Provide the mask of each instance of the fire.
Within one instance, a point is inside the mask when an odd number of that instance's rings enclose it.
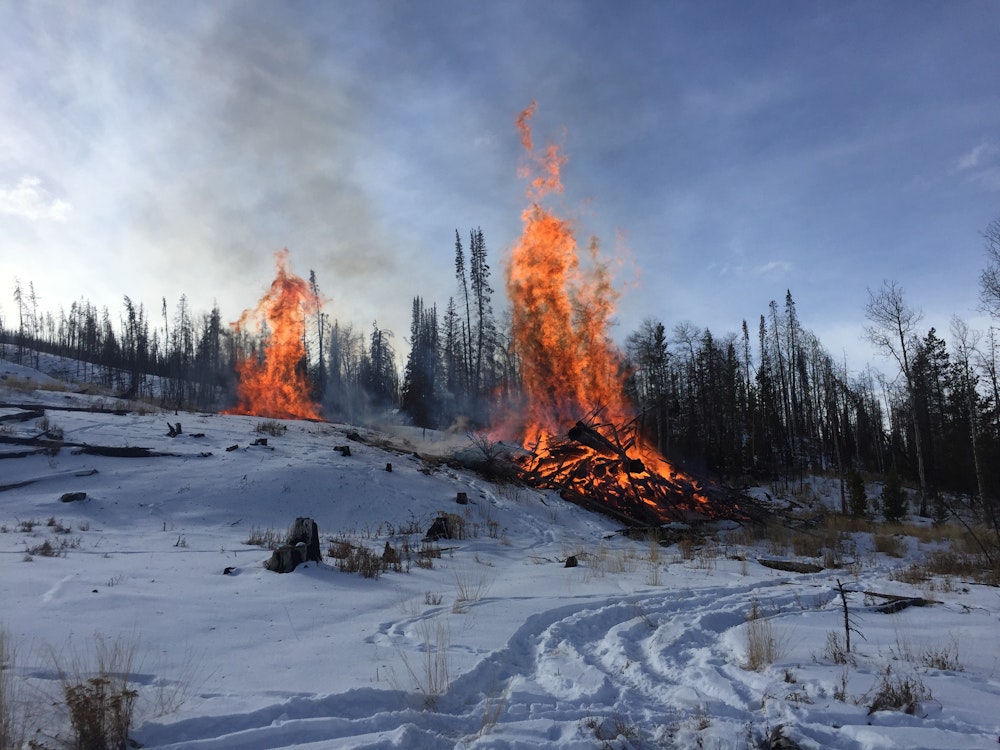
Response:
[[[514,431],[532,455],[521,464],[525,477],[538,484],[558,489],[569,499],[587,503],[599,502],[632,520],[656,523],[695,513],[715,515],[699,483],[675,469],[657,451],[643,442],[635,427],[634,410],[625,398],[623,360],[609,333],[617,299],[607,264],[600,259],[596,240],[589,244],[590,264],[583,267],[573,225],[541,204],[547,196],[563,192],[561,170],[567,159],[554,144],[539,152],[535,149],[529,123],[536,109],[533,102],[516,120],[528,161],[518,174],[528,180],[528,206],[522,214],[523,233],[512,250],[506,272],[506,290],[511,304],[513,347],[519,359],[526,402],[517,425],[508,424],[504,431]]]
[[[308,284],[288,268],[289,250],[283,249],[275,254],[278,275],[255,309],[245,311],[233,326],[237,333],[251,329],[265,334],[261,351],[237,361],[238,387],[238,404],[226,413],[290,419],[320,419],[320,406],[309,398],[310,384],[305,374],[306,351],[303,339],[306,315],[316,312],[321,302],[310,290]]]
[[[548,194],[563,192],[560,171],[566,160],[553,143],[540,154],[534,151],[529,122],[535,110],[534,103],[519,116],[517,125],[530,162],[520,173],[530,179],[528,189],[530,204],[522,214],[523,233],[511,252],[505,284],[512,309],[512,331],[515,349],[521,361],[523,387],[527,401],[523,439],[526,445],[544,444],[550,437],[564,433],[567,426],[599,408],[608,419],[619,420],[629,412],[622,391],[622,362],[607,332],[616,299],[607,271],[598,255],[596,243],[591,243],[592,266],[588,271],[581,267],[576,237],[571,224],[540,204]]]

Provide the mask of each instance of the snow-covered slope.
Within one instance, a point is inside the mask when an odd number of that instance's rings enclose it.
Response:
[[[860,549],[852,568],[805,575],[766,569],[733,544],[681,549],[625,539],[610,521],[531,489],[498,485],[403,449],[404,441],[423,454],[444,454],[463,441],[452,436],[284,421],[285,431],[260,432],[260,418],[180,413],[110,414],[52,410],[47,415],[49,430],[60,429],[66,442],[149,448],[168,455],[125,459],[61,452],[0,461],[0,485],[25,484],[0,493],[0,624],[19,652],[12,672],[50,742],[58,727],[47,706],[60,691],[55,666],[87,660],[96,639],[135,646],[133,684],[139,692],[132,736],[146,748],[440,748],[751,747],[778,730],[804,748],[995,748],[1000,730],[1000,591],[956,580],[929,592],[889,579],[889,572],[909,563]],[[434,518],[445,511],[465,521],[466,538],[437,541],[441,557],[372,579],[340,572],[332,557],[282,576],[262,568],[270,553],[247,540],[283,530],[299,515],[316,519],[327,551],[331,538],[365,545],[380,555],[385,545],[417,547]],[[861,592],[848,597],[855,634],[853,663],[834,664],[827,644],[831,633],[843,635],[843,614],[835,586],[838,577],[849,590],[933,596],[938,605],[879,614]],[[927,689],[912,713],[867,710],[879,680],[887,669]],[[774,641],[773,660],[759,671],[747,670],[748,613],[759,611]],[[93,398],[63,392],[2,390],[0,401],[87,406]],[[0,435],[38,435],[37,421],[0,423]],[[955,655],[949,670],[927,666],[926,653]],[[83,502],[59,502],[66,492],[87,492]],[[167,422],[182,424],[183,435],[168,438]],[[58,555],[26,552],[49,542]],[[563,567],[567,555],[578,555],[579,567]],[[469,505],[456,504],[458,492],[468,493]]]

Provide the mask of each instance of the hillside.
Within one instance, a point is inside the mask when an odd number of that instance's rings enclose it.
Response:
[[[130,736],[145,748],[548,748],[759,747],[781,736],[804,748],[995,748],[1000,729],[1000,592],[960,574],[922,577],[912,567],[944,542],[899,535],[893,545],[866,531],[811,531],[819,546],[811,551],[780,533],[751,534],[732,523],[677,537],[670,546],[628,539],[612,521],[529,487],[493,484],[443,460],[470,445],[468,437],[406,429],[170,412],[61,389],[39,373],[0,361],[0,402],[49,407],[40,418],[0,421],[0,437],[60,436],[64,444],[151,449],[147,457],[92,455],[70,447],[0,461],[0,625],[16,657],[3,673],[30,736],[52,749],[69,736],[60,677],[87,680],[98,656],[132,654],[128,687],[137,691]],[[280,538],[297,516],[317,522],[325,558],[282,576],[263,567],[271,552],[255,543]],[[341,571],[338,555],[363,546],[380,557],[388,544],[402,555],[398,568],[371,578]],[[833,502],[834,485],[817,477],[794,498],[811,515]],[[775,558],[839,566],[805,574],[779,571],[758,562]],[[452,514],[456,538],[424,542],[423,536],[440,514]],[[891,596],[920,598],[922,603],[888,615],[878,610]],[[847,653],[839,580],[846,590],[853,653]],[[896,708],[877,702],[908,690]],[[784,506],[771,487],[755,491]],[[87,493],[83,500],[61,502],[64,493]],[[0,419],[25,411],[8,405]],[[127,659],[109,660],[113,675]]]

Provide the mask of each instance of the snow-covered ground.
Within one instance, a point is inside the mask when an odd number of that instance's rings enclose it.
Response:
[[[59,694],[58,667],[85,662],[98,641],[135,647],[132,684],[139,693],[131,736],[145,748],[694,748],[754,748],[777,731],[804,748],[993,748],[1000,735],[1000,589],[958,580],[911,586],[889,577],[920,552],[914,541],[906,558],[876,554],[859,534],[852,566],[810,574],[785,573],[759,565],[767,546],[748,550],[733,542],[667,547],[626,539],[611,521],[532,489],[492,485],[474,474],[414,455],[446,455],[469,440],[434,433],[288,421],[280,435],[258,433],[260,418],[183,413],[104,414],[51,410],[46,419],[68,442],[148,448],[171,455],[127,459],[61,452],[0,460],[0,624],[18,653],[11,672],[46,743],[59,731],[49,705]],[[332,557],[282,576],[262,568],[271,553],[247,541],[270,530],[282,533],[297,516],[316,519],[327,551],[331,539],[347,540],[381,554],[385,545],[421,547],[420,537],[441,512],[458,514],[466,522],[467,538],[438,541],[442,557],[373,579],[340,572]],[[891,679],[925,689],[913,712],[868,710],[886,669]],[[66,392],[11,390],[0,383],[0,401],[87,406],[96,398]],[[854,652],[847,664],[835,664],[829,638],[845,635],[837,578],[848,588]],[[879,614],[864,591],[934,598],[936,605]],[[746,668],[752,628],[773,638],[774,652],[758,672]],[[38,435],[37,420],[0,423],[0,435]],[[85,501],[61,503],[66,492],[87,492]],[[0,361],[0,371],[23,377],[29,372]],[[182,424],[183,435],[168,438],[167,422]],[[48,541],[58,554],[29,553]],[[580,566],[565,568],[567,555],[578,555]],[[457,492],[467,492],[469,505],[456,504]],[[817,492],[833,494],[817,479]]]

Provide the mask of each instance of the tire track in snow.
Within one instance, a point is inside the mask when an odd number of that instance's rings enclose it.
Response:
[[[339,748],[403,747],[412,742],[428,748],[486,746],[492,734],[517,740],[510,746],[540,746],[581,733],[583,722],[592,716],[641,711],[644,721],[663,724],[676,719],[682,710],[691,659],[684,656],[712,648],[722,631],[740,624],[758,585],[680,593],[649,593],[625,595],[597,601],[590,597],[529,616],[501,650],[491,653],[468,672],[455,680],[429,710],[422,710],[422,696],[395,691],[364,688],[317,698],[297,698],[247,714],[189,719],[175,724],[145,725],[140,738],[147,748],[215,750],[292,747],[335,739]],[[369,642],[384,646],[406,637],[407,630],[438,617],[443,610],[437,608],[383,624]],[[712,696],[696,695],[695,700],[712,701]],[[636,628],[651,632],[637,638]],[[671,657],[687,660],[671,666]],[[484,600],[475,604],[485,607],[493,602]],[[653,630],[647,622],[662,622]]]

